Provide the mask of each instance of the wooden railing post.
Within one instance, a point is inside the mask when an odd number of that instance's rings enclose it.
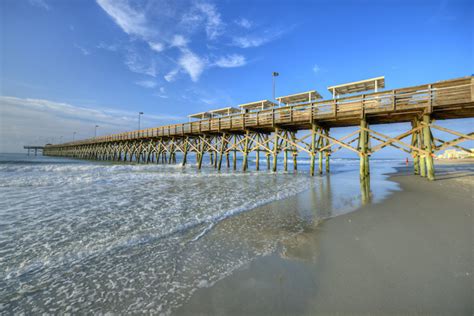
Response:
[[[432,113],[433,108],[432,107],[432,86],[430,83],[428,86],[428,108],[427,106],[428,113]]]

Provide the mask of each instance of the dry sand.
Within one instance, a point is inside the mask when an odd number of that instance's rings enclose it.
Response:
[[[210,287],[197,290],[191,298],[176,314],[191,315],[304,315],[327,314],[422,314],[473,315],[473,222],[474,167],[470,165],[438,166],[437,181],[431,182],[411,174],[410,170],[401,168],[391,179],[399,183],[403,191],[394,193],[381,203],[365,205],[357,211],[323,221],[313,229],[303,232],[284,244],[272,255],[260,257]]]

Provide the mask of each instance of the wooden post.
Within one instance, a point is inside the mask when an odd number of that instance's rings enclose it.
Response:
[[[230,160],[229,153],[230,152],[226,151],[226,162],[227,168],[230,168]]]
[[[298,154],[297,151],[297,147],[293,145],[292,147],[293,149],[293,168],[295,172],[297,169],[297,158]],[[296,139],[296,133],[294,132],[291,133],[292,139],[292,140],[295,144],[297,142]]]
[[[259,153],[259,149],[257,149],[256,152],[256,171],[259,171],[259,159],[260,155]]]
[[[275,128],[274,134],[274,138],[273,155],[273,172],[276,172],[277,170],[277,164],[278,146],[278,132],[279,132],[278,128]]]
[[[330,171],[330,157],[331,149],[329,148],[327,148],[325,152],[326,158],[326,166],[325,164],[326,170],[327,175]],[[328,136],[329,136],[329,128],[326,128],[325,131],[325,135]],[[329,139],[326,139],[325,145],[328,146],[329,146]]]
[[[413,164],[413,170],[415,175],[419,175],[420,174],[419,157],[419,152],[415,150],[412,150]],[[418,143],[417,138],[417,132],[414,132],[412,135],[412,140],[411,142],[412,146],[417,147]],[[412,129],[416,128],[417,124],[415,120],[411,122]]]
[[[419,168],[420,174],[422,177],[426,177],[426,157],[424,153],[421,153],[419,156]],[[424,150],[425,148],[423,140],[423,134],[421,130],[420,130],[418,131],[417,132],[417,138],[418,148]],[[417,118],[416,125],[418,126],[421,124]]]
[[[182,166],[185,166],[187,162],[188,145],[188,138],[187,136],[184,140],[183,149],[183,157]]]
[[[221,143],[219,159],[218,165],[218,169],[219,171],[221,170],[221,166],[224,153],[226,142],[226,134],[224,133],[221,137]]]
[[[249,131],[246,131],[245,136],[244,146],[243,157],[243,161],[242,170],[245,172],[247,170],[248,166],[248,156],[249,138]]]
[[[314,176],[315,161],[316,141],[316,135],[317,125],[313,123],[312,122],[311,137],[311,144],[310,163],[310,175],[313,176]]]
[[[287,172],[288,167],[287,169],[288,153],[288,141],[285,140],[284,143],[284,160],[283,162],[284,166],[284,171]],[[288,133],[286,133],[286,136],[288,136]]]
[[[198,169],[200,170],[202,166],[202,162],[204,154],[205,143],[201,136],[200,140],[201,144],[200,145],[200,150],[198,158]]]
[[[423,118],[423,124],[424,122],[423,131],[423,136],[425,147],[425,149],[428,153],[426,160],[427,178],[431,181],[435,179],[434,164],[433,160],[432,139],[430,127],[431,120],[429,115],[424,113]]]
[[[361,119],[360,126],[361,130],[360,131],[360,149],[359,147],[360,154],[359,152],[360,158],[360,179],[364,179],[369,176],[369,169],[368,148],[368,132],[364,130],[367,128],[367,123],[365,119]]]
[[[268,170],[272,169],[271,168],[270,159],[270,152],[266,152],[265,156],[266,154],[267,169]]]
[[[235,148],[234,146],[233,152],[233,170],[235,171],[237,167],[237,153]],[[234,135],[234,145],[235,147],[237,143],[237,135]]]

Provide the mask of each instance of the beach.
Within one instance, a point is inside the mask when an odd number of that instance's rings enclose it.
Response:
[[[210,287],[204,287],[196,291],[186,304],[175,312],[179,315],[299,315],[332,314],[425,314],[473,315],[473,216],[474,164],[450,162],[437,162],[437,180],[432,182],[412,174],[411,168],[400,167],[389,178],[400,185],[401,190],[394,192],[382,202],[366,204],[354,212],[311,223],[300,233],[280,243],[275,251],[269,255],[257,258]],[[301,208],[297,198],[289,198],[285,207]],[[231,226],[235,218],[228,218],[222,227]],[[244,215],[251,217],[251,211]]]

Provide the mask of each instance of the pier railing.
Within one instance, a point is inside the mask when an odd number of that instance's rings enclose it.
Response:
[[[405,88],[378,92],[288,106],[277,107],[253,112],[233,114],[219,117],[184,123],[151,128],[76,141],[53,146],[72,146],[88,144],[171,136],[184,136],[205,133],[217,133],[226,131],[233,132],[244,131],[248,129],[260,129],[271,128],[275,126],[303,126],[315,121],[324,121],[328,122],[355,119],[367,116],[388,114],[393,115],[419,109],[429,113],[445,109],[451,105],[474,102],[474,76]]]

